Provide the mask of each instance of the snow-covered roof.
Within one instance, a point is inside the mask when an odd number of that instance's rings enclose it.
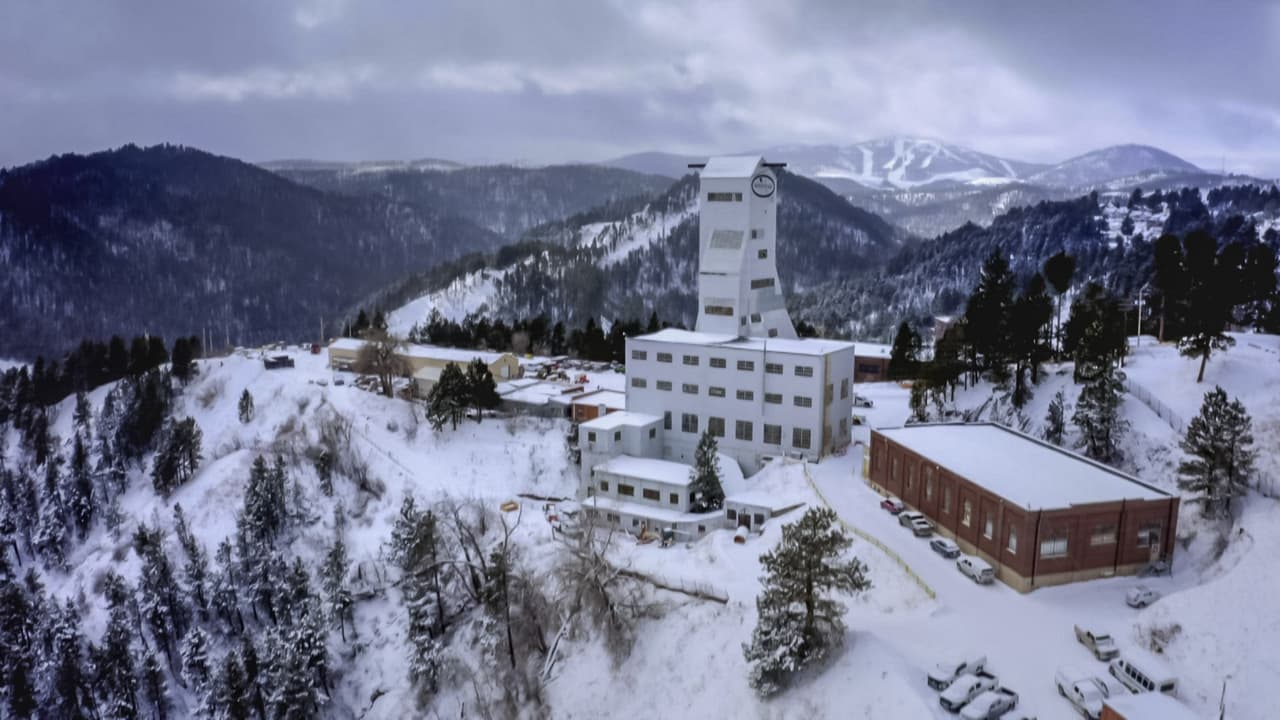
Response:
[[[892,349],[891,345],[878,344],[859,342],[854,343],[855,348],[854,352],[857,357],[874,357],[887,359],[891,357]]]
[[[609,430],[624,426],[643,427],[662,420],[662,417],[635,412],[618,411],[581,423],[580,428],[591,430]]]
[[[1103,703],[1128,720],[1195,720],[1198,716],[1183,704],[1168,695],[1158,692],[1146,692],[1135,694],[1119,694],[1115,697],[1106,699]]]
[[[800,338],[796,339],[745,337],[723,334],[703,333],[673,328],[667,328],[654,333],[639,336],[635,339],[639,340],[677,344],[722,347],[741,350],[765,351],[777,353],[819,356],[854,348],[854,344],[850,342],[817,338]]]
[[[1030,510],[1124,500],[1156,500],[1169,498],[1168,494],[1133,477],[1077,454],[1054,446],[1027,435],[999,425],[987,423],[950,423],[913,425],[876,431],[919,455],[939,464],[1011,502]]]
[[[727,463],[722,453],[721,458],[722,482],[727,502],[769,508],[772,513],[804,503],[809,496],[803,468],[800,464],[779,460],[775,460],[749,479],[743,477],[735,462],[731,460]]]
[[[441,346],[414,344],[404,344],[398,353],[407,357],[411,357],[448,362],[468,363],[479,356],[486,364],[493,364],[511,353],[492,352],[470,349],[439,347]],[[357,352],[363,347],[365,341],[357,338],[339,338],[330,343],[329,348],[334,349]]]
[[[626,455],[618,455],[601,464],[594,466],[593,470],[598,473],[602,472],[622,476],[672,485],[687,486],[690,482],[691,466],[683,463],[653,458],[645,458]]]
[[[596,390],[575,397],[572,403],[593,406],[603,406],[611,410],[626,410],[626,394],[615,390]]]
[[[444,369],[442,366],[431,366],[429,365],[422,368],[412,375],[415,380],[424,380],[432,382],[437,382]]]
[[[749,178],[753,176],[758,166],[762,161],[761,156],[720,156],[710,158],[701,172],[701,178],[722,178],[726,179]]]
[[[716,523],[721,521],[722,516],[720,512],[702,513],[681,512],[664,507],[636,502],[621,501],[610,497],[593,496],[581,501],[584,508],[595,508],[649,518],[659,522],[675,523],[694,522]]]

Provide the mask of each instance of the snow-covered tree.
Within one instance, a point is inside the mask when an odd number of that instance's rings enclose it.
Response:
[[[197,693],[202,693],[210,678],[209,637],[199,626],[191,628],[184,638],[181,646],[182,676]]]
[[[207,620],[209,607],[208,578],[208,557],[204,547],[191,531],[181,505],[175,504],[173,509],[175,532],[187,558],[183,568],[186,583],[193,605],[203,620]]]
[[[427,417],[434,429],[441,430],[447,421],[454,430],[464,416],[470,402],[466,377],[456,364],[450,362],[442,370],[440,376],[429,392],[427,400]]]
[[[497,392],[494,379],[488,367],[481,358],[475,358],[468,365],[466,372],[467,395],[470,406],[476,411],[476,422],[481,422],[484,410],[497,408],[500,403],[500,397]]]
[[[174,653],[179,639],[186,633],[188,614],[171,562],[164,550],[162,532],[158,529],[149,528],[145,523],[139,523],[133,537],[133,548],[142,561],[142,569],[139,585],[141,613],[161,650],[165,653],[171,667],[176,668]]]
[[[44,491],[39,510],[39,519],[34,532],[33,542],[36,550],[50,566],[61,568],[65,566],[67,546],[70,538],[68,523],[69,514],[59,471],[60,459],[53,455],[46,464]]]
[[[252,716],[253,708],[249,683],[237,652],[229,651],[224,655],[212,684],[210,695],[210,705],[217,709],[216,717],[225,720],[248,720]]]
[[[89,464],[87,448],[81,434],[77,433],[74,441],[68,479],[68,509],[80,539],[84,539],[93,521],[97,505],[94,498],[94,483]]]
[[[172,490],[188,481],[198,468],[200,460],[202,433],[194,418],[186,418],[170,424],[167,428],[163,445],[155,456],[152,474],[153,483],[157,492],[166,497]]]
[[[1075,411],[1072,416],[1072,422],[1081,431],[1081,446],[1087,456],[1105,463],[1115,462],[1121,455],[1120,443],[1129,424],[1119,417],[1119,411],[1122,400],[1124,374],[1113,368],[1108,367],[1083,386],[1078,398]]]
[[[385,329],[373,327],[364,334],[364,342],[357,354],[353,369],[360,374],[376,376],[383,396],[392,397],[394,393],[394,379],[408,374],[410,368],[401,353],[404,344],[401,338],[387,333]]]
[[[242,392],[238,404],[238,416],[241,423],[246,424],[253,420],[255,413],[254,399],[247,387]]]
[[[828,650],[842,643],[844,628],[842,604],[832,596],[836,593],[848,594],[865,591],[871,587],[864,565],[856,558],[845,560],[842,556],[852,542],[836,525],[837,517],[831,509],[823,507],[808,510],[799,521],[783,526],[781,543],[760,558],[765,571],[763,592],[757,597],[758,621],[749,644],[744,645],[744,654],[750,666],[750,685],[762,696],[770,696],[783,689],[793,674],[824,657]]]
[[[1059,446],[1063,444],[1065,437],[1066,412],[1065,395],[1063,391],[1059,390],[1050,401],[1045,419],[1045,426],[1043,432],[1043,437],[1046,441]]]
[[[689,491],[693,499],[692,511],[697,512],[715,511],[722,508],[725,496],[720,478],[720,472],[717,455],[718,446],[715,436],[708,430],[703,433],[695,450],[694,464],[690,473]]]
[[[90,650],[94,669],[94,686],[100,697],[100,705],[108,717],[122,720],[139,717],[138,693],[139,689],[136,664],[133,653],[132,644],[135,628],[129,605],[134,601],[132,591],[122,577],[111,570],[104,580],[104,594],[108,602],[109,618],[99,647]]]
[[[93,416],[93,412],[89,402],[87,394],[82,390],[76,392],[73,420],[77,433],[82,433],[87,435],[90,431]]]
[[[1226,392],[1219,386],[1205,394],[1200,413],[1189,422],[1185,437],[1179,445],[1192,458],[1179,465],[1179,487],[1192,495],[1192,501],[1199,503],[1205,516],[1230,515],[1232,499],[1246,494],[1249,480],[1253,472],[1256,453],[1253,448],[1252,421],[1239,399],[1228,400]]]
[[[166,720],[169,716],[170,699],[165,675],[160,662],[153,652],[145,652],[143,659],[141,677],[141,685],[143,693],[151,707],[156,720]]]
[[[345,525],[343,505],[339,503],[334,510],[334,540],[325,557],[321,570],[322,587],[330,617],[338,624],[344,640],[346,640],[345,626],[349,619],[355,634],[353,607],[354,602],[347,581],[350,565],[344,538]]]

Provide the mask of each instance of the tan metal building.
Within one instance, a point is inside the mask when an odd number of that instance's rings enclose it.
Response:
[[[954,537],[964,552],[975,554],[992,564],[1001,580],[1023,593],[1036,587],[1134,573],[1155,560],[1173,560],[1179,499],[1132,476],[1017,431],[994,424],[974,424],[925,424],[872,431],[869,483],[879,491],[899,497],[906,505],[925,514],[943,535]]]
[[[478,357],[485,362],[497,383],[520,377],[520,368],[518,360],[513,354],[415,344],[405,344],[398,355],[408,364],[409,376],[413,378],[417,395],[423,396],[428,392],[446,365],[455,364],[465,371],[465,366]],[[339,338],[329,345],[329,366],[334,369],[349,370],[353,368],[365,341],[354,338]]]

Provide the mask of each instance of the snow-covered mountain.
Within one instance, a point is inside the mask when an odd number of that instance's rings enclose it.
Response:
[[[1157,178],[1171,175],[1203,173],[1200,168],[1166,151],[1146,145],[1126,144],[1099,149],[1064,161],[1030,176],[1030,182],[1053,187],[1085,188],[1097,186],[1119,178]]]
[[[906,137],[887,137],[844,146],[830,145],[788,145],[766,149],[761,154],[786,162],[793,172],[816,178],[846,178],[871,187],[910,188],[946,180],[979,183],[1001,183],[1025,178],[1041,170],[1046,166],[1015,160],[1009,160],[938,140]]]

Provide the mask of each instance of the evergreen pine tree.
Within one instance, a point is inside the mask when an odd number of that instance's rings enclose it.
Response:
[[[181,652],[183,677],[197,693],[202,693],[210,678],[209,643],[208,635],[198,626],[194,626],[187,633],[182,642]]]
[[[89,685],[86,669],[84,641],[81,633],[79,613],[69,598],[64,606],[52,608],[48,640],[48,656],[44,663],[46,675],[45,696],[41,703],[42,710],[52,717],[72,718],[93,717],[96,706]]]
[[[255,643],[247,636],[243,636],[239,655],[242,663],[249,692],[249,698],[259,720],[263,720],[267,717],[265,697],[262,687],[263,673],[259,660],[259,656]]]
[[[211,704],[218,709],[218,717],[227,720],[247,720],[251,717],[252,709],[249,683],[237,653],[231,650],[223,656],[211,696]]]
[[[996,249],[985,261],[981,271],[981,277],[968,302],[965,318],[969,341],[982,367],[992,372],[1000,381],[1008,376],[1010,326],[1013,312],[1015,283],[1008,260]]]
[[[430,511],[418,511],[411,496],[406,496],[392,531],[388,549],[392,560],[402,571],[402,599],[408,615],[407,637],[410,647],[409,677],[423,693],[436,693],[443,647],[441,637],[445,630],[446,613],[443,574],[440,565],[440,550],[436,519]]]
[[[202,433],[194,418],[185,418],[170,425],[166,431],[164,444],[156,454],[152,474],[153,484],[157,492],[166,497],[172,490],[190,480],[199,466],[201,449]]]
[[[1256,455],[1251,428],[1251,419],[1239,399],[1228,400],[1226,393],[1220,386],[1206,394],[1198,415],[1191,420],[1180,446],[1192,458],[1179,465],[1179,487],[1190,494],[1193,502],[1200,504],[1204,517],[1230,516],[1232,500],[1247,493],[1248,482],[1253,472]]]
[[[175,532],[187,558],[183,568],[187,589],[193,605],[202,620],[208,620],[209,600],[209,593],[207,589],[208,575],[208,557],[204,548],[191,531],[181,505],[175,504],[173,509]]]
[[[68,494],[68,508],[80,539],[84,539],[93,521],[96,505],[94,498],[93,478],[89,466],[88,453],[83,438],[78,433],[74,439],[70,468]]]
[[[154,653],[146,652],[143,659],[141,675],[141,684],[143,693],[151,707],[156,720],[167,720],[170,703],[166,679],[161,665]]]
[[[354,633],[353,598],[346,582],[350,566],[344,539],[345,524],[343,507],[340,502],[334,509],[334,540],[327,553],[321,571],[322,585],[330,616],[338,625],[344,641],[346,637],[345,629],[347,620],[351,621]]]
[[[314,468],[317,474],[319,488],[326,497],[331,497],[334,492],[333,481],[334,459],[332,454],[327,450],[321,450],[314,460]]]
[[[93,414],[87,395],[83,390],[76,392],[75,407],[73,417],[73,421],[78,434],[82,433],[86,435],[90,432]]]
[[[452,429],[456,429],[458,423],[463,417],[469,404],[467,381],[465,376],[456,364],[450,362],[443,369],[438,380],[428,393],[427,404],[428,402],[427,416],[434,429],[441,430],[446,422],[450,423]]]
[[[140,522],[133,536],[133,548],[142,560],[142,570],[139,584],[141,613],[161,650],[165,653],[171,668],[176,668],[174,655],[178,641],[186,632],[188,616],[172,566],[163,547],[163,537],[160,530],[151,528]]]
[[[1112,368],[1106,368],[1084,386],[1080,393],[1072,421],[1081,431],[1081,444],[1087,456],[1105,463],[1113,463],[1121,457],[1120,442],[1129,425],[1118,416],[1122,399],[1124,374]]]
[[[888,377],[892,380],[898,380],[915,378],[918,374],[919,368],[919,355],[921,348],[921,340],[919,334],[904,320],[899,326],[894,338],[891,352]]]
[[[1193,231],[1184,238],[1185,264],[1189,281],[1184,308],[1184,332],[1178,342],[1179,351],[1184,356],[1201,358],[1196,383],[1202,382],[1207,362],[1213,351],[1224,351],[1234,345],[1234,339],[1225,333],[1237,294],[1237,287],[1241,280],[1238,270],[1225,261],[1218,253],[1216,240],[1205,231]]]
[[[69,514],[58,468],[61,461],[55,456],[46,463],[46,469],[43,495],[39,510],[39,518],[33,539],[36,550],[51,567],[62,568],[66,565],[66,551],[70,535],[68,524]]]
[[[192,348],[187,338],[180,337],[174,341],[170,360],[172,376],[177,379],[184,385],[191,379],[193,367],[193,353]]]
[[[227,629],[234,633],[243,632],[245,626],[240,607],[240,595],[236,560],[234,556],[232,544],[230,538],[223,538],[215,553],[215,560],[217,567],[212,579],[210,601],[215,615],[226,624]]]
[[[1046,416],[1043,437],[1046,441],[1059,446],[1063,444],[1065,436],[1065,410],[1065,393],[1060,389],[1050,401]]]
[[[693,501],[692,511],[697,512],[707,512],[721,510],[725,496],[721,483],[717,454],[718,446],[715,436],[708,430],[703,433],[695,450],[694,464],[691,470],[689,491]]]
[[[241,423],[246,424],[253,420],[255,411],[254,400],[252,395],[246,387],[240,397],[238,405],[238,416]]]
[[[760,558],[766,574],[762,579],[764,590],[757,598],[758,622],[750,644],[744,645],[744,655],[751,666],[750,685],[762,696],[770,696],[782,689],[793,674],[824,657],[828,649],[842,643],[844,629],[842,604],[830,596],[834,593],[853,593],[865,591],[871,587],[864,565],[855,558],[845,561],[841,557],[852,543],[836,526],[837,517],[833,511],[826,507],[809,509],[797,522],[783,526],[781,543]]]
[[[467,367],[466,376],[467,395],[471,406],[475,411],[477,423],[481,422],[484,410],[497,408],[500,402],[494,379],[488,367],[481,358],[474,358]]]
[[[123,719],[138,717],[138,695],[139,687],[132,647],[134,626],[129,607],[132,597],[132,593],[123,578],[113,572],[109,572],[104,581],[104,593],[107,599],[109,616],[95,663],[95,687],[101,695],[101,704],[108,717]]]
[[[1009,352],[1013,360],[1014,370],[1014,388],[1011,400],[1016,408],[1023,408],[1032,396],[1026,379],[1029,372],[1031,385],[1038,382],[1040,365],[1051,357],[1051,349],[1047,341],[1046,327],[1052,319],[1053,305],[1047,294],[1044,278],[1038,273],[1031,278],[1023,292],[1016,300],[1011,311],[1009,323]]]

